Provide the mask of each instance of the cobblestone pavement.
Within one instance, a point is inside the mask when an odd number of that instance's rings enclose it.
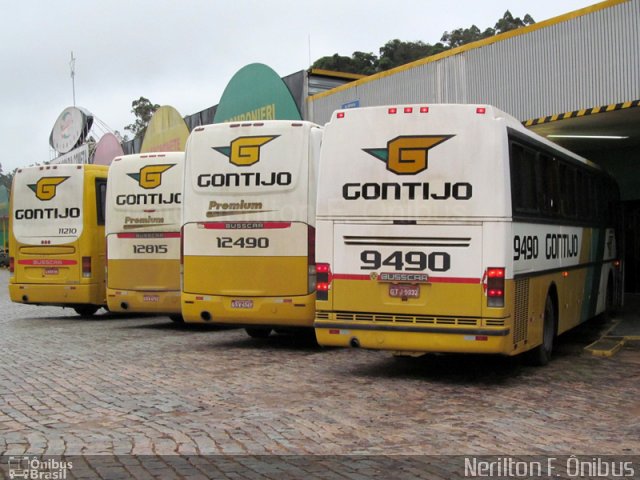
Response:
[[[517,359],[470,356],[446,356],[401,361],[384,352],[343,349],[323,349],[292,335],[277,335],[264,340],[251,339],[241,330],[175,325],[166,317],[122,317],[106,313],[84,320],[69,309],[12,304],[7,297],[7,271],[1,270],[0,283],[0,455],[184,454],[275,455],[484,454],[601,454],[634,455],[640,453],[640,349],[627,347],[612,358],[597,358],[583,352],[583,347],[595,339],[606,325],[595,321],[562,338],[553,361],[544,368],[524,367]]]

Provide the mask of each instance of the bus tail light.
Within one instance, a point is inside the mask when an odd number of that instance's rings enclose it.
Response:
[[[317,275],[316,296],[317,300],[328,300],[328,292],[330,288],[332,280],[332,276],[330,266],[328,263],[317,263],[316,266],[316,277]]]
[[[91,257],[89,256],[85,256],[83,257],[82,258],[82,277],[85,278],[90,278],[92,273],[91,261]]]
[[[486,274],[487,282],[486,286],[487,298],[487,307],[504,307],[505,274],[505,268],[499,267],[488,267]]]
[[[308,293],[313,293],[316,289],[316,276],[315,253],[315,228],[308,224]]]
[[[9,258],[9,268],[10,276],[14,276],[15,272],[15,258],[11,256]]]

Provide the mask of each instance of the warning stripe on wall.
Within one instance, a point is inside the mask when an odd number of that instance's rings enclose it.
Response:
[[[528,127],[565,119],[579,117],[601,113],[636,107],[640,107],[640,100],[636,100],[627,102],[607,105],[603,106],[584,109],[533,119],[522,122],[524,126]]]

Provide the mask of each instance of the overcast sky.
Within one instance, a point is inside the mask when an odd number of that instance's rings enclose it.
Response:
[[[4,148],[0,161],[4,172],[50,159],[49,134],[58,115],[74,102],[70,72],[70,54],[74,52],[76,105],[87,109],[111,129],[126,133],[124,127],[134,121],[130,103],[142,95],[161,105],[172,105],[184,116],[217,104],[228,81],[243,66],[256,62],[267,64],[282,76],[308,68],[310,60],[336,53],[349,56],[355,51],[379,53],[379,47],[394,38],[406,41],[439,42],[443,32],[475,24],[482,30],[493,26],[508,8],[515,17],[530,14],[537,22],[596,3],[588,0],[458,0],[452,1],[412,0],[97,0],[90,2],[78,0],[0,0],[0,140]]]

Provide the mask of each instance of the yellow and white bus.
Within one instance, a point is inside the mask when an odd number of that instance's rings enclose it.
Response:
[[[11,193],[10,222],[10,279],[9,288],[11,301],[20,303],[72,307],[79,315],[89,316],[105,305],[105,277],[104,206],[108,166],[61,164],[18,169],[15,174]]]
[[[251,337],[266,337],[274,328],[305,327],[313,333],[315,302],[315,273],[314,242],[316,175],[322,129],[311,122],[274,120],[261,122],[213,124],[194,129],[187,142],[184,183],[183,234],[182,312],[186,322],[206,322],[214,324],[232,324],[245,327]]]
[[[115,158],[110,167],[107,194],[106,232],[107,248],[107,303],[110,311],[167,314],[173,321],[182,322],[180,300],[180,249],[181,205],[184,158],[184,152],[167,152],[129,155]]]
[[[621,302],[621,273],[612,213],[618,193],[614,182],[594,164],[526,130],[517,120],[493,107],[482,105],[402,105],[336,111],[325,128],[320,163],[317,214],[317,293],[316,335],[321,346],[356,346],[409,353],[428,352],[488,353],[514,355],[527,352],[532,364],[547,363],[556,336]]]

